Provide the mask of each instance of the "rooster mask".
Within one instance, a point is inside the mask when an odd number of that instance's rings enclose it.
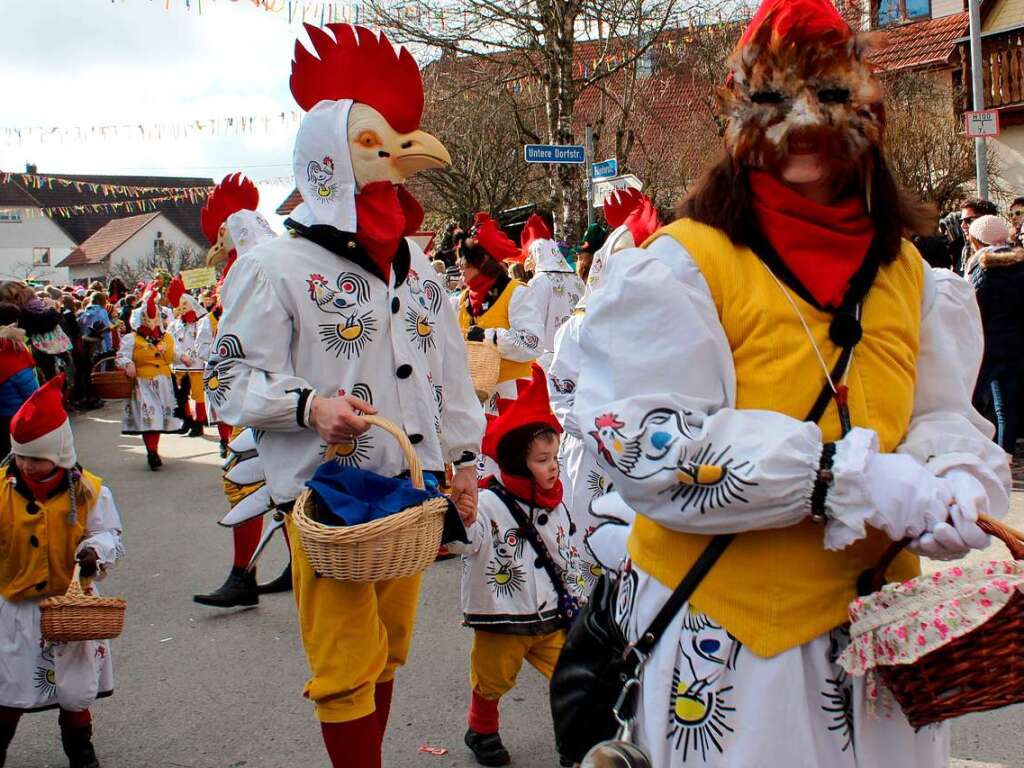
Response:
[[[829,0],[764,0],[729,60],[730,74],[725,86],[719,90],[720,105],[727,122],[725,141],[727,150],[737,164],[765,170],[774,175],[795,156],[815,154],[826,160],[832,178],[840,177],[858,166],[872,146],[881,144],[884,125],[883,92],[866,58],[876,43],[872,35],[856,35]]]
[[[307,111],[299,128],[293,158],[294,179],[304,202],[291,216],[299,225],[325,225],[354,235],[378,263],[390,261],[401,237],[416,231],[422,222],[422,208],[403,185],[408,177],[419,171],[450,166],[450,154],[436,138],[419,129],[424,103],[423,85],[418,65],[405,48],[395,49],[386,37],[361,26],[328,23],[326,30],[305,25],[316,56],[296,42],[290,85],[298,106]]]
[[[211,245],[206,258],[206,265],[212,267],[222,267],[225,277],[239,255],[259,243],[274,237],[273,232],[263,216],[255,210],[259,203],[259,192],[253,183],[240,173],[228,174],[214,189],[201,212],[201,225],[204,233]]]

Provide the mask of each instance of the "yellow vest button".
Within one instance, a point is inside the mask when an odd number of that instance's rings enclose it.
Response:
[[[32,535],[29,540],[32,547],[37,548],[39,547],[39,542],[38,538],[34,535]]]
[[[46,588],[47,584],[48,583],[44,581],[35,585],[35,589],[38,591],[42,591]]]

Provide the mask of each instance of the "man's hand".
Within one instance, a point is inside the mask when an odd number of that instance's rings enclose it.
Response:
[[[351,395],[342,395],[328,398],[315,396],[310,411],[309,425],[314,428],[328,445],[347,442],[367,431],[371,425],[361,416],[377,414],[377,410],[369,403]]]
[[[131,379],[135,379],[137,374],[136,368],[133,362],[128,362],[124,369],[125,374]]]
[[[182,364],[187,367],[191,367],[193,362],[190,356],[186,355],[182,355],[180,359]]]
[[[458,510],[463,523],[467,527],[473,524],[477,518],[478,490],[477,474],[475,466],[467,466],[457,470],[453,476],[451,498]]]
[[[91,578],[97,574],[99,556],[95,550],[87,547],[78,554],[76,559],[80,566],[80,574],[82,578]]]

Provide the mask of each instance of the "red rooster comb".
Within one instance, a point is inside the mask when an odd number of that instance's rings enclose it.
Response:
[[[616,191],[607,197],[603,205],[604,214],[609,226],[614,229],[622,225],[633,210],[640,205],[642,201],[648,199],[641,191],[631,188]]]
[[[830,0],[763,0],[739,42],[738,48],[756,42],[775,48],[781,43],[795,44],[799,43],[828,44],[847,41],[854,33]]]
[[[215,243],[221,226],[231,214],[241,210],[255,210],[259,203],[259,193],[253,182],[240,173],[228,174],[214,189],[201,212],[201,226],[205,236],[211,244]]]
[[[624,422],[620,421],[616,414],[612,413],[608,413],[600,416],[595,419],[595,426],[599,429],[605,428],[620,429],[625,426]]]
[[[529,254],[530,245],[535,241],[544,239],[548,240],[552,239],[552,234],[547,224],[542,217],[535,213],[530,216],[525,225],[521,235],[521,241],[523,257],[525,259]]]
[[[156,298],[151,294],[147,301],[146,308],[146,317],[151,321],[157,320],[159,316]]]
[[[480,246],[490,255],[499,262],[510,261],[519,261],[521,257],[520,249],[487,213],[477,213],[475,219],[475,232],[474,236]]]
[[[628,215],[624,223],[632,235],[635,246],[640,247],[660,228],[661,224],[657,210],[648,197],[644,196],[641,202]]]
[[[404,48],[395,49],[387,38],[364,27],[345,24],[327,24],[334,38],[319,28],[306,23],[306,29],[317,56],[308,51],[297,40],[289,85],[297,104],[306,112],[321,101],[349,99],[375,108],[399,133],[409,133],[419,128],[424,104],[424,93],[419,67],[412,55]]]
[[[532,368],[532,379],[521,379],[517,381],[517,399],[498,398],[497,403],[498,415],[488,414],[487,428],[482,441],[482,452],[497,462],[498,456],[498,448],[503,439],[511,432],[522,427],[533,426],[540,428],[549,428],[560,434],[562,427],[552,412],[550,404],[546,375],[541,367],[535,363]]]
[[[170,283],[167,290],[167,303],[173,308],[178,307],[182,297],[186,291],[183,279],[179,273]]]

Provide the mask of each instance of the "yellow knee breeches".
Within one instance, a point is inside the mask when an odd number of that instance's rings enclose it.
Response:
[[[288,525],[292,554],[294,596],[297,604],[301,634],[312,675],[305,688],[304,695],[315,703],[318,720],[325,722],[345,722],[359,719],[375,712],[374,686],[394,679],[396,669],[405,663],[411,641],[419,595],[420,575],[372,584],[344,582],[316,576],[305,555],[299,534],[289,519]]]
[[[471,655],[471,684],[473,689],[484,698],[494,700],[500,698],[514,687],[524,660],[528,662],[549,680],[566,639],[566,631],[560,630],[546,635],[528,636],[502,634],[476,630]]]

